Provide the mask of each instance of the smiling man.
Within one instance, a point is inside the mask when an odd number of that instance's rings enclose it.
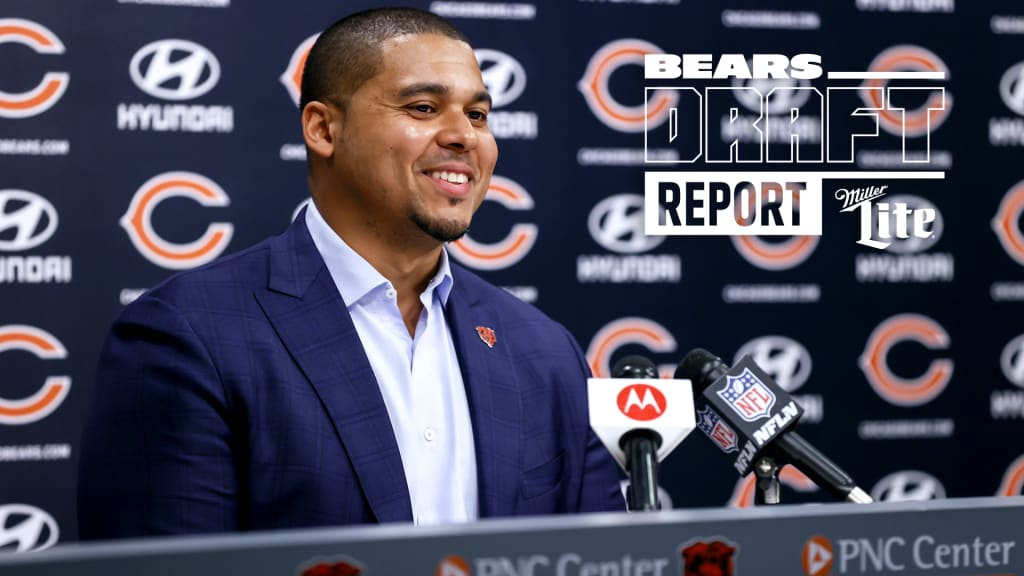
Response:
[[[471,47],[450,22],[413,9],[380,9],[354,14],[327,28],[310,51],[303,78],[302,121],[313,201],[286,232],[238,254],[168,279],[125,309],[106,342],[96,383],[96,396],[84,436],[79,484],[79,535],[94,538],[383,522],[448,523],[491,517],[625,509],[613,461],[588,428],[585,386],[587,367],[578,345],[562,326],[450,261],[443,245],[464,235],[485,196],[497,158],[497,145],[486,124],[490,101]]]

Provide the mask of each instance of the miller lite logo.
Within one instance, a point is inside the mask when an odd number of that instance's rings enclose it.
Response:
[[[776,396],[761,380],[745,367],[743,373],[738,376],[727,375],[727,384],[723,389],[716,391],[717,395],[728,404],[730,408],[746,421],[751,422],[770,416],[770,412],[776,401]]]
[[[620,411],[629,418],[641,421],[648,421],[658,418],[664,413],[666,406],[666,399],[662,392],[654,387],[642,384],[633,384],[622,389],[617,396],[617,404]]]
[[[697,427],[715,443],[723,452],[728,453],[738,451],[737,435],[728,425],[724,423],[714,411],[708,405],[705,408],[697,412]]]

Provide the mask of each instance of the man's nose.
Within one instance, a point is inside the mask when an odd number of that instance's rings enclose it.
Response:
[[[477,129],[462,110],[447,112],[442,119],[443,125],[438,134],[438,141],[441,146],[452,149],[468,151],[476,148],[478,143]]]

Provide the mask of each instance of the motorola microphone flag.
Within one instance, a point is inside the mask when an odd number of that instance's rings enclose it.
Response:
[[[626,456],[620,442],[624,435],[632,431],[643,429],[651,430],[660,435],[662,441],[657,449],[657,460],[662,461],[696,427],[693,404],[692,386],[689,380],[678,380],[643,378],[589,378],[588,383],[589,415],[591,427],[622,469],[627,470]]]

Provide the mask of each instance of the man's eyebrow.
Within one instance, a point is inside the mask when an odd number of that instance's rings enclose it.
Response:
[[[439,96],[447,96],[451,92],[448,86],[437,83],[416,83],[403,88],[395,95],[400,99],[406,98],[421,94],[429,94]],[[492,99],[489,93],[485,89],[473,94],[470,101],[473,103],[484,102],[490,107],[492,103]]]

